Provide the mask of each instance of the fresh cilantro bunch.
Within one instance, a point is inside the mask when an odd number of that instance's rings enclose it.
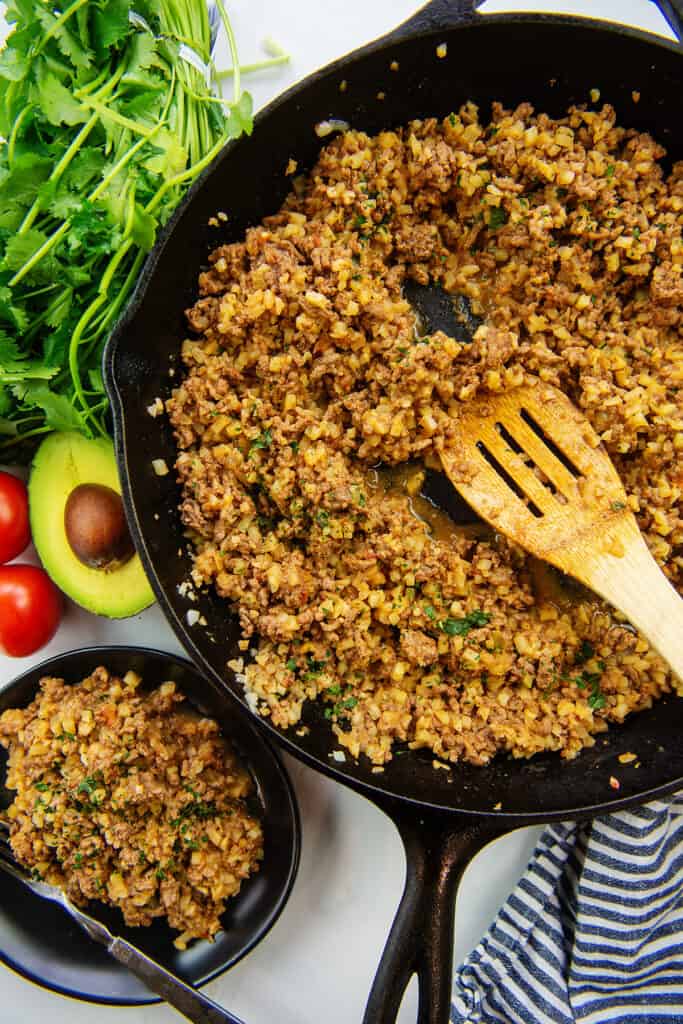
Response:
[[[76,429],[89,436],[105,435],[106,402],[100,368],[102,348],[130,293],[156,235],[192,181],[229,138],[252,130],[251,98],[242,93],[234,37],[221,0],[219,4],[234,61],[234,99],[230,104],[213,95],[202,65],[212,70],[210,29],[205,0],[9,0],[6,17],[15,27],[0,55],[0,425],[0,462],[27,461],[36,438],[53,429]]]

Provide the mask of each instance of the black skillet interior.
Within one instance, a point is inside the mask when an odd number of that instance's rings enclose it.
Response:
[[[41,677],[52,674],[76,683],[102,664],[120,676],[130,668],[142,676],[144,685],[151,688],[172,678],[196,708],[216,719],[252,774],[255,784],[253,808],[263,822],[265,842],[261,870],[244,883],[239,894],[229,903],[222,921],[225,927],[214,943],[196,942],[183,952],[173,947],[174,932],[160,921],[147,928],[124,928],[120,913],[95,903],[90,910],[116,934],[121,935],[183,979],[196,986],[206,982],[242,958],[271,928],[285,905],[296,875],[300,848],[300,829],[298,811],[291,785],[279,758],[262,734],[216,689],[208,685],[193,665],[170,654],[144,649],[118,646],[76,650],[46,661],[23,674],[0,692],[0,713],[10,707],[23,707],[33,699]],[[157,998],[98,945],[90,940],[58,906],[39,899],[13,879],[3,875],[0,911],[0,960],[39,984],[78,998],[119,1005],[158,1002]],[[0,789],[0,806],[7,806],[12,798],[12,790]],[[3,782],[7,756],[4,748],[0,748],[0,770]]]
[[[179,493],[172,474],[156,477],[151,460],[162,457],[172,467],[176,453],[166,418],[151,418],[145,410],[158,395],[165,399],[182,374],[178,348],[186,333],[183,312],[196,298],[197,275],[212,247],[241,237],[245,229],[276,210],[292,184],[284,169],[293,157],[301,170],[311,167],[322,144],[313,127],[323,119],[340,118],[370,133],[426,115],[444,116],[468,99],[478,103],[485,118],[494,99],[512,107],[525,99],[552,115],[561,115],[572,102],[591,105],[590,92],[595,89],[617,108],[619,123],[650,132],[668,148],[670,160],[683,157],[681,137],[681,56],[675,45],[638,32],[583,19],[542,16],[480,16],[462,11],[468,4],[438,2],[411,26],[322,70],[275,101],[257,117],[253,135],[229,145],[188,196],[147,265],[134,298],[105,355],[105,373],[114,414],[116,441],[127,509],[137,545],[162,606],[181,641],[199,665],[243,702],[242,687],[226,669],[226,661],[237,654],[238,629],[222,601],[208,592],[197,603],[209,625],[188,627],[185,616],[191,604],[177,593],[191,566],[177,512]],[[548,754],[523,762],[500,758],[487,768],[460,765],[450,771],[435,770],[430,756],[407,752],[395,758],[382,774],[372,773],[370,763],[333,760],[334,738],[319,709],[307,708],[305,722],[313,727],[305,737],[292,730],[281,740],[298,757],[355,787],[381,804],[394,796],[421,804],[480,814],[499,808],[500,824],[586,815],[678,786],[683,778],[683,701],[672,697],[610,731],[570,763]],[[221,209],[229,214],[228,223],[210,228],[209,220]],[[621,766],[618,756],[635,751],[639,761]],[[447,55],[439,60],[435,48],[445,42]],[[611,775],[620,782],[618,792],[610,784]]]

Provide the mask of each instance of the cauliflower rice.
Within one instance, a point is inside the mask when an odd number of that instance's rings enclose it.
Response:
[[[244,650],[256,645],[255,658],[241,669],[258,711],[283,730],[297,725],[306,701],[320,701],[338,745],[379,765],[390,759],[395,742],[426,749],[442,760],[485,764],[500,750],[523,758],[551,749],[571,758],[606,728],[673,688],[671,673],[646,641],[605,602],[545,569],[509,541],[485,529],[448,529],[419,496],[425,468],[439,469],[436,443],[448,443],[451,418],[474,395],[508,389],[538,378],[562,389],[585,413],[613,458],[651,552],[679,590],[683,579],[682,489],[683,409],[682,277],[683,163],[663,170],[664,149],[648,135],[616,126],[615,110],[572,108],[556,121],[523,103],[512,111],[494,103],[491,123],[483,123],[470,102],[443,120],[427,119],[374,137],[348,130],[326,145],[310,175],[298,178],[281,210],[247,232],[244,240],[216,248],[199,280],[199,299],[187,314],[194,335],[182,345],[187,374],[167,405],[179,448],[176,469],[185,493],[180,512],[194,546],[194,585],[211,585],[239,612]],[[470,344],[437,333],[426,337],[401,290],[405,278],[435,282],[466,298],[482,322]]]
[[[171,680],[149,694],[139,691],[141,678],[130,670],[121,680],[101,666],[79,684],[69,685],[57,678],[43,677],[37,697],[26,709],[9,709],[0,716],[0,743],[10,751],[6,785],[17,793],[7,812],[11,845],[17,859],[44,880],[63,889],[78,906],[95,898],[120,909],[128,925],[148,925],[156,917],[166,917],[170,926],[180,932],[174,944],[182,950],[192,938],[212,938],[221,928],[220,918],[227,900],[239,891],[242,881],[257,870],[264,851],[261,824],[249,813],[243,800],[252,792],[252,780],[220,734],[217,722],[182,708],[184,698]]]

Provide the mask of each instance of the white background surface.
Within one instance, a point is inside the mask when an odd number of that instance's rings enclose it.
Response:
[[[394,825],[367,801],[287,758],[299,800],[303,822],[303,854],[298,879],[287,907],[272,931],[248,958],[206,988],[207,993],[251,1024],[349,1024],[361,1021],[365,999],[403,886],[404,856]],[[243,64],[263,58],[262,38],[272,36],[292,54],[292,62],[285,67],[249,76],[245,83],[258,107],[313,69],[386,32],[417,8],[415,0],[235,0],[228,2]],[[456,964],[475,946],[524,868],[539,829],[524,829],[497,841],[479,855],[465,873],[456,906]],[[120,1009],[90,1006],[43,991],[0,966],[0,1024],[30,1024],[45,1020],[53,1024],[168,1024],[179,1019],[167,1006]],[[135,618],[113,624],[70,607],[60,630],[49,646],[30,659],[0,658],[0,686],[40,659],[80,646],[109,643],[135,643],[179,651],[178,644],[156,607]],[[646,0],[535,0],[526,4],[512,0],[488,0],[484,11],[555,10],[611,18],[670,36],[669,29],[654,5]],[[399,1016],[400,1024],[413,1024],[416,1017],[415,989],[411,986]],[[227,56],[219,57],[218,66],[228,66]]]

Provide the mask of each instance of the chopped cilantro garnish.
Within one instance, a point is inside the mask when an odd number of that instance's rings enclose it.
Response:
[[[255,450],[270,448],[273,440],[272,434],[269,428],[266,428],[260,435],[251,442],[248,457],[252,455]]]
[[[77,794],[85,793],[88,797],[92,798],[95,791],[103,786],[103,778],[101,772],[96,772],[95,774],[87,777],[82,780],[77,788]]]
[[[439,628],[445,633],[450,636],[466,636],[472,628],[479,628],[487,624],[490,619],[490,615],[479,610],[475,610],[464,617],[457,619],[449,617],[443,620],[439,624]]]
[[[40,791],[40,792],[44,792],[50,788],[47,783],[40,781],[34,783],[34,788]]]
[[[323,669],[326,663],[325,660],[315,660],[310,653],[307,657],[307,669],[309,674],[314,675],[319,674]]]
[[[615,166],[614,164],[610,164],[607,168],[605,174],[606,172],[606,177],[609,178],[613,177],[613,176],[615,172]]]
[[[582,664],[594,657],[595,653],[594,648],[590,642],[584,639],[581,644],[575,656],[575,664]]]
[[[600,689],[599,683],[595,683],[588,699],[588,705],[594,710],[600,710],[606,705],[606,698]]]
[[[330,707],[326,708],[324,712],[324,717],[329,720],[334,717],[341,718],[345,718],[344,712],[350,710],[356,706],[358,702],[357,698],[353,696],[346,696],[336,702]],[[341,695],[341,687],[338,685],[327,688],[327,692],[335,696]]]
[[[627,507],[625,502],[620,501],[612,501],[611,504],[611,508],[615,511],[619,511],[624,509]]]
[[[286,662],[286,668],[291,671],[295,671],[297,667],[297,663],[296,663],[295,659],[291,658]]]
[[[436,620],[436,612],[432,605],[424,605],[424,611],[428,618],[432,620]]]
[[[501,207],[491,207],[489,211],[488,220],[488,227],[492,230],[496,230],[504,225],[507,221],[508,217],[506,211]]]

